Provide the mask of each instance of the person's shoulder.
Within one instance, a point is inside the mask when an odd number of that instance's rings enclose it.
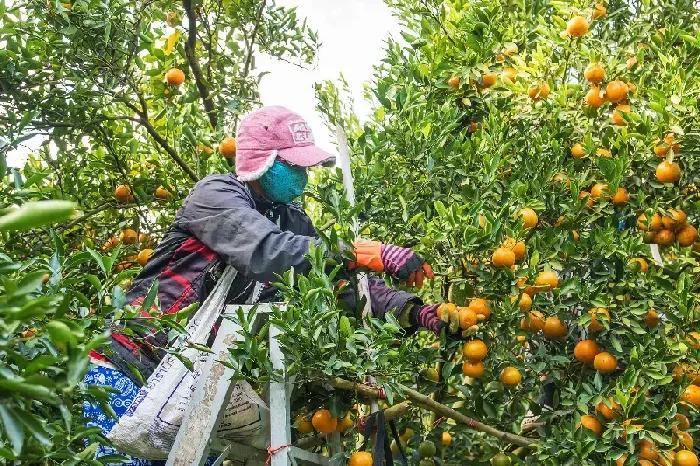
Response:
[[[238,179],[234,174],[213,174],[205,177],[196,184],[192,191],[192,195],[199,196],[214,196],[219,195],[236,196],[242,198],[251,203],[252,199],[250,194],[244,183]]]

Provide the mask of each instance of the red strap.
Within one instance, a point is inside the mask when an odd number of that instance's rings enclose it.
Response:
[[[273,455],[286,448],[292,446],[292,444],[287,444],[274,448],[270,446],[267,447],[268,456],[266,461],[265,464],[266,466],[270,463],[273,456]]]

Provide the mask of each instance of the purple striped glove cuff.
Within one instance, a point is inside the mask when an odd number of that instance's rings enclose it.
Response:
[[[428,329],[436,334],[440,334],[441,330],[447,326],[447,324],[437,317],[437,310],[440,305],[438,303],[433,305],[415,305],[411,312],[411,325],[421,327]]]

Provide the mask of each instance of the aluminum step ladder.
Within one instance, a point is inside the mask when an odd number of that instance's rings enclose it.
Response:
[[[228,349],[232,342],[240,338],[240,325],[225,317],[217,331],[215,342],[203,368],[167,461],[166,466],[203,466],[210,455],[218,458],[213,466],[219,466],[227,459],[251,465],[291,466],[300,465],[310,465],[330,466],[330,458],[291,445],[290,403],[292,383],[287,376],[284,359],[277,338],[281,331],[272,325],[268,330],[269,356],[273,368],[283,374],[280,381],[270,382],[267,391],[269,395],[269,442],[266,447],[258,448],[217,438],[217,432],[236,383],[232,379],[234,371],[218,361],[227,361],[229,357]],[[252,332],[257,333],[267,321],[271,309],[269,304],[259,304],[253,322]],[[203,305],[224,307],[226,293],[213,292]],[[226,305],[223,314],[235,315],[240,307],[247,314],[253,305]],[[226,272],[220,279],[217,289],[228,289],[235,274]],[[340,436],[336,433],[330,439],[332,444],[340,444]]]

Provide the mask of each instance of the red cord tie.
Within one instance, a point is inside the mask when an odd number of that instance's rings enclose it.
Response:
[[[434,428],[436,427],[444,421],[445,419],[446,418],[442,417],[440,418],[439,418],[434,422],[432,427]]]
[[[268,456],[266,461],[265,464],[267,466],[271,462],[273,455],[286,448],[292,446],[292,444],[286,444],[275,448],[270,447],[272,446],[267,447]]]
[[[377,390],[377,399],[382,400],[388,399],[385,391],[383,387],[379,387],[376,383],[374,383],[369,382],[365,384],[369,387]]]
[[[476,426],[478,423],[479,422],[472,418],[470,418],[468,425],[468,427],[472,428],[476,427]]]

